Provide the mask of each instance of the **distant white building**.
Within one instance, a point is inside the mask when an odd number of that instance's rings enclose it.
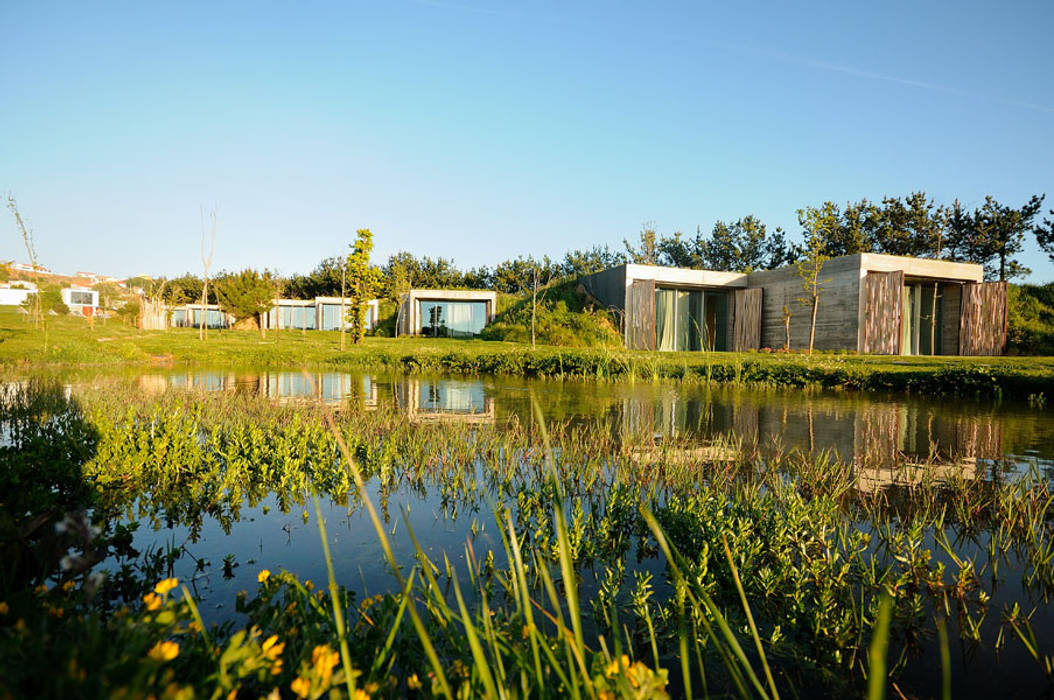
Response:
[[[35,272],[39,273],[50,274],[51,270],[41,265],[36,265],[35,268],[32,264],[26,263],[11,263],[10,267],[12,270],[24,272]]]
[[[18,306],[24,303],[29,296],[37,292],[36,285],[30,282],[11,282],[0,284],[0,306]]]
[[[86,287],[81,287],[73,286],[61,290],[61,296],[63,301],[72,313],[78,313],[85,316],[91,316],[98,312],[99,302],[99,296],[98,292]]]

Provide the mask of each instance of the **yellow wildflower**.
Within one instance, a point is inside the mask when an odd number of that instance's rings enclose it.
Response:
[[[155,587],[155,592],[160,595],[165,595],[178,585],[178,578],[168,578],[159,582]]]
[[[26,627],[26,623],[25,623],[24,619],[20,618],[15,622],[15,630],[20,633],[25,631]]]
[[[259,583],[264,583],[268,579],[270,575],[270,571],[268,569],[264,569],[259,572],[257,579]]]
[[[68,592],[72,590],[76,587],[76,581],[69,580],[63,583],[62,588],[64,592]]]
[[[178,643],[170,641],[163,641],[157,643],[149,650],[148,654],[152,659],[163,662],[169,661],[177,657],[179,653],[179,647]]]
[[[273,660],[278,658],[284,650],[285,644],[278,642],[278,635],[273,635],[264,642],[262,646],[262,650],[265,657]]]
[[[333,650],[327,645],[320,645],[313,648],[312,656],[312,664],[324,687],[328,687],[332,674],[332,669],[339,661],[339,654]]]
[[[415,673],[408,677],[407,681],[407,685],[409,689],[414,690],[418,690],[422,688],[422,684],[416,673]]]
[[[301,698],[307,698],[310,692],[310,682],[308,679],[298,676],[291,684],[291,688],[296,695]]]
[[[60,607],[50,606],[48,612],[51,616],[57,618],[62,618],[64,615],[64,609]]]
[[[0,615],[5,615],[9,613],[10,609],[8,603],[5,601],[0,601]]]
[[[150,592],[143,597],[143,602],[145,603],[147,611],[155,611],[161,606],[162,600],[156,593]]]
[[[188,630],[192,633],[196,634],[201,632],[202,628],[200,624],[195,620],[188,623]]]
[[[48,592],[48,588],[45,584],[41,584],[34,588],[34,592],[39,595],[42,595]]]
[[[305,580],[303,586],[304,584],[305,589],[310,592],[314,589],[314,585],[312,581],[310,580]]]
[[[226,700],[236,700],[237,696],[237,688],[230,690],[226,697]]]
[[[628,669],[630,665],[630,661],[627,655],[623,654],[620,658],[612,661],[605,669],[605,674],[608,678],[612,678],[617,675],[622,671]]]
[[[369,700],[370,696],[366,691],[360,688],[355,688],[355,700]]]

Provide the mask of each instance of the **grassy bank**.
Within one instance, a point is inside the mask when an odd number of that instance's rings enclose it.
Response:
[[[338,333],[285,331],[262,338],[256,331],[211,331],[207,342],[199,341],[196,329],[176,329],[164,332],[141,332],[113,321],[90,328],[82,318],[49,317],[48,344],[45,352],[44,334],[9,309],[0,311],[0,366],[26,369],[47,367],[187,364],[217,366],[372,368],[399,371],[611,379],[674,379],[782,386],[815,385],[859,390],[1018,398],[1042,395],[1054,399],[1054,357],[965,358],[953,357],[890,357],[819,353],[814,355],[750,353],[665,353],[546,346],[533,350],[519,343],[398,338],[367,338],[362,344],[340,351]]]

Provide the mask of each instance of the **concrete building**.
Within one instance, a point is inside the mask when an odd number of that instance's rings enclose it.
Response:
[[[1004,351],[1006,336],[1006,283],[984,283],[981,265],[876,254],[859,254],[832,259],[823,265],[814,346],[816,350],[846,350],[869,354],[999,355]],[[626,264],[581,278],[582,287],[602,305],[622,312],[625,344],[632,349],[684,350],[745,350],[765,347],[782,348],[787,342],[796,351],[808,347],[811,316],[809,300],[796,266],[744,274]]]
[[[400,307],[396,335],[469,338],[478,336],[484,327],[493,320],[496,310],[497,292],[481,290],[453,290],[415,289],[404,295]]]
[[[93,315],[98,312],[99,304],[99,296],[98,292],[86,287],[72,286],[71,287],[60,290],[62,300],[70,310],[73,313],[89,316]]]
[[[203,305],[199,304],[185,304],[172,307],[169,313],[169,327],[176,328],[199,328],[204,314],[206,327],[210,329],[222,329],[231,327],[234,319],[228,314],[223,312],[218,305],[212,304]]]
[[[24,303],[29,296],[37,293],[36,285],[31,282],[14,281],[0,284],[0,306],[19,306]]]
[[[338,330],[348,327],[346,321],[342,327],[341,318],[342,301],[340,297],[317,297],[312,300],[286,299],[276,299],[272,308],[264,317],[265,328],[287,330]],[[364,326],[365,330],[372,330],[379,320],[379,300],[373,299],[368,302]],[[343,306],[345,314],[352,300],[345,297]]]

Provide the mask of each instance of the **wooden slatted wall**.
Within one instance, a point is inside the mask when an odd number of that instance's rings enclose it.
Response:
[[[1007,297],[1008,284],[1004,282],[964,284],[962,291],[962,306],[959,339],[959,355],[980,356],[1003,355],[1006,343]]]
[[[761,345],[761,327],[763,291],[761,287],[750,289],[735,289],[733,297],[733,332],[732,349],[737,352],[752,349],[759,349]]]
[[[655,280],[634,280],[627,290],[625,315],[626,331],[626,344],[629,349],[640,349],[655,350]]]
[[[900,354],[900,348],[904,276],[902,271],[882,272],[871,271],[866,274],[864,313],[864,341],[863,354]]]

